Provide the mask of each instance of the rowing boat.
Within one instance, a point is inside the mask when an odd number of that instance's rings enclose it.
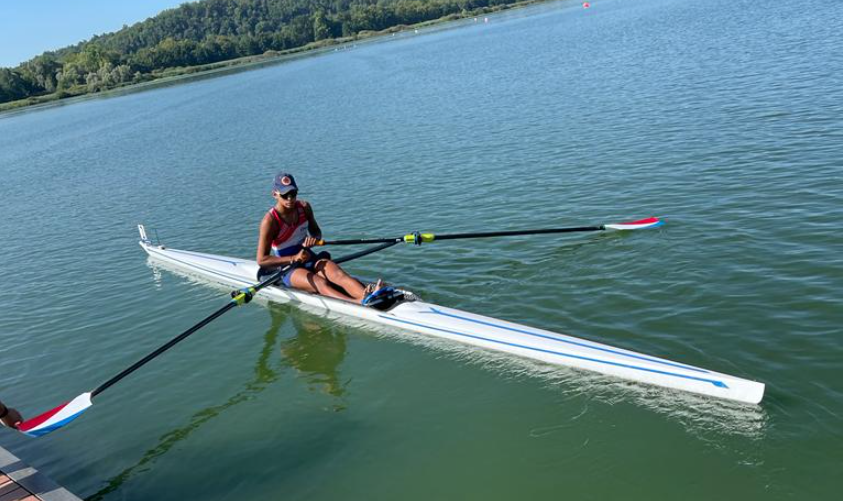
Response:
[[[231,309],[248,303],[257,294],[272,300],[317,308],[373,323],[557,365],[591,371],[623,379],[745,403],[758,404],[763,397],[764,384],[553,332],[424,302],[411,292],[388,287],[367,298],[365,306],[274,285],[289,270],[289,265],[275,270],[255,284],[259,269],[256,262],[212,254],[172,249],[150,242],[143,225],[138,225],[142,247],[152,259],[185,271],[226,285],[238,287],[225,305],[90,391],[19,424],[18,431],[32,437],[43,436],[67,425],[92,406],[95,398]],[[450,234],[414,233],[388,238],[319,241],[319,245],[338,245],[380,244],[336,259],[336,263],[347,262],[388,248],[401,242],[420,245],[434,241],[524,235],[540,235],[579,232],[625,231],[659,227],[664,223],[658,218],[652,217],[638,221],[590,226]]]
[[[406,294],[403,300],[382,311],[376,309],[280,286],[268,286],[259,291],[258,295],[274,301],[308,306],[386,326],[462,343],[489,350],[506,353],[551,364],[595,372],[627,380],[755,405],[763,399],[765,384],[579,338],[425,302],[413,294]],[[255,283],[259,267],[255,261],[206,253],[175,249],[152,243],[141,228],[141,246],[151,259],[218,283],[239,288],[248,287]]]

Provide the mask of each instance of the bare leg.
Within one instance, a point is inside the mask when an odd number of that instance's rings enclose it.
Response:
[[[290,284],[295,288],[322,295],[351,302],[358,302],[360,301],[343,293],[334,288],[328,280],[322,276],[313,273],[304,269],[301,268],[294,270],[290,278]]]
[[[365,288],[358,280],[351,276],[338,265],[332,261],[328,260],[320,260],[314,267],[315,272],[320,276],[332,283],[336,284],[344,289],[353,298],[357,301],[362,300],[365,296]]]

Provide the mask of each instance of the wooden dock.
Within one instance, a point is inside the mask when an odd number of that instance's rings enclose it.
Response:
[[[25,463],[0,446],[0,501],[82,501],[78,497],[57,484],[35,469]]]

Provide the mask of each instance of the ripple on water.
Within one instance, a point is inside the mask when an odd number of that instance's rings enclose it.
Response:
[[[654,215],[667,217],[663,229],[644,232],[436,242],[419,248],[405,245],[348,264],[353,273],[403,284],[433,302],[611,344],[765,382],[768,390],[761,407],[745,407],[559,369],[393,332],[382,335],[430,347],[420,352],[387,342],[396,359],[373,361],[382,343],[350,345],[341,369],[350,379],[349,408],[321,422],[294,387],[307,376],[278,377],[277,392],[246,412],[230,411],[231,420],[266,420],[253,429],[204,428],[145,468],[189,474],[165,461],[185,462],[192,447],[207,450],[217,437],[242,437],[258,455],[262,445],[286,451],[284,434],[349,439],[362,456],[347,456],[360,483],[380,478],[407,444],[388,434],[409,425],[413,432],[478,418],[475,408],[493,409],[501,427],[487,432],[505,462],[488,469],[487,479],[506,478],[519,468],[539,485],[558,485],[557,462],[567,462],[565,472],[599,472],[614,480],[620,467],[636,478],[653,473],[651,449],[627,463],[624,442],[604,443],[617,430],[653,445],[666,444],[685,465],[713,458],[728,471],[703,487],[660,475],[661,492],[699,498],[730,492],[749,498],[832,497],[832,489],[815,478],[832,478],[839,462],[843,397],[840,386],[843,262],[841,255],[843,103],[839,41],[841,9],[808,8],[801,2],[643,0],[605,3],[588,10],[562,4],[536,7],[542,15],[504,18],[470,28],[359,48],[327,57],[111,99],[98,99],[0,119],[0,275],[6,288],[0,308],[0,365],[7,383],[0,397],[37,409],[89,387],[209,313],[227,291],[146,266],[134,225],[143,221],[173,247],[252,257],[258,221],[271,203],[267,179],[279,168],[294,171],[328,238],[397,236],[416,230],[443,233],[600,224]],[[81,492],[94,492],[102,478],[74,473],[94,463],[105,477],[145,450],[175,421],[214,406],[215,395],[241,395],[235,384],[250,381],[255,338],[264,327],[266,309],[240,311],[146,371],[110,398],[113,413],[92,413],[88,422],[48,442],[29,442],[22,450],[60,473]],[[425,385],[392,388],[370,384],[415,363],[422,378],[436,373],[440,356],[453,368],[465,361],[489,375],[473,395],[454,385],[438,396]],[[229,470],[249,459],[223,448],[205,463],[211,471]],[[269,492],[303,478],[292,465],[256,484]],[[86,441],[90,431],[118,413],[128,422],[124,433],[101,433],[99,443]],[[529,409],[495,405],[514,380]],[[438,481],[455,470],[441,459],[426,464]],[[325,499],[348,494],[347,482],[322,485]],[[145,479],[114,495],[150,497]],[[157,419],[128,415],[135,394]],[[417,443],[420,456],[439,453],[443,439]],[[190,381],[154,394],[155,383],[182,377]],[[351,339],[363,340],[372,327],[350,325]],[[336,474],[330,461],[311,466],[324,477]],[[398,400],[409,407],[403,421],[390,412]],[[224,356],[235,360],[226,366],[225,378],[213,370]],[[476,451],[462,463],[489,459]],[[496,439],[506,435],[521,437],[509,445]],[[266,353],[279,364],[279,346]]]

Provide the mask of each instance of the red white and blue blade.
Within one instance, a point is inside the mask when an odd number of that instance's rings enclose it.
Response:
[[[609,224],[604,225],[604,229],[623,230],[629,230],[653,228],[663,225],[663,221],[655,217],[644,219],[632,222]]]
[[[76,418],[88,408],[92,405],[91,397],[91,393],[83,393],[72,400],[53,409],[21,423],[18,427],[19,431],[31,437],[40,437],[64,426]]]

